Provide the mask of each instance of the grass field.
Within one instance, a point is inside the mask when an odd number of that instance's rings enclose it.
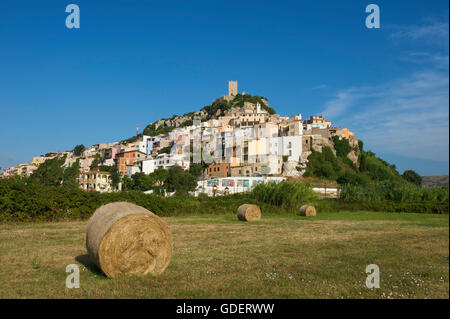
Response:
[[[174,251],[170,265],[163,274],[157,277],[127,277],[108,279],[89,260],[86,254],[85,237],[87,221],[25,224],[0,224],[0,298],[449,298],[449,215],[442,215],[358,212],[341,212],[337,213],[323,213],[315,217],[303,217],[291,215],[275,216],[265,214],[260,222],[251,223],[239,222],[234,215],[175,217],[164,218],[172,230],[174,241]],[[65,287],[66,265],[74,263],[80,265],[80,289],[69,289]],[[368,264],[377,264],[380,269],[380,289],[368,289],[365,285],[366,276],[365,269]]]

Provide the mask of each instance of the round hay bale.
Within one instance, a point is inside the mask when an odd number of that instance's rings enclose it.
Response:
[[[260,220],[261,216],[261,211],[259,207],[259,206],[252,204],[243,204],[238,208],[237,215],[239,220],[244,221],[255,221]]]
[[[316,216],[316,210],[314,206],[307,205],[303,205],[300,209],[300,215],[303,216]]]
[[[173,247],[172,235],[168,226],[162,219],[144,208],[127,202],[115,202],[101,206],[95,211],[88,224],[86,238],[86,246],[91,260],[110,278],[123,274],[132,275],[161,274],[169,264],[171,258]]]

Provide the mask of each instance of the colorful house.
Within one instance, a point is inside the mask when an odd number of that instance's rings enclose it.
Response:
[[[142,160],[146,158],[146,154],[140,151],[134,150],[129,150],[127,151],[123,151],[119,153],[116,154],[116,161],[119,171],[120,174],[124,175],[128,172],[127,166],[133,166],[137,160]]]

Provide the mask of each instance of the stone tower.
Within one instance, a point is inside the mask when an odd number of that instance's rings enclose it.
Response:
[[[238,93],[238,82],[236,81],[229,81],[228,94],[230,96],[236,96]]]

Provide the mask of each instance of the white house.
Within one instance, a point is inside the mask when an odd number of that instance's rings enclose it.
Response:
[[[140,168],[136,165],[130,166],[132,165],[127,165],[127,172],[126,174],[130,177],[136,173],[141,172]]]
[[[146,174],[150,174],[156,170],[156,169],[161,168],[168,169],[175,166],[179,166],[185,170],[189,169],[190,165],[190,161],[183,156],[178,154],[160,154],[153,158],[149,158],[142,160],[136,161],[136,166],[140,172],[142,172]]]
[[[137,161],[136,164],[139,168],[140,172],[147,174],[147,175],[150,174],[155,171],[156,167],[156,159],[153,159],[149,158],[151,159],[140,160],[142,161]]]
[[[155,159],[155,169],[160,168],[168,169],[175,166],[179,166],[186,170],[187,169],[189,169],[190,165],[190,161],[181,155],[177,154],[159,154]]]
[[[302,151],[302,137],[303,136],[300,135],[296,136],[285,136],[279,137],[279,141],[282,143],[278,143],[279,151],[281,148],[281,155],[286,156],[288,156],[288,161],[299,161],[301,157]]]
[[[140,140],[135,142],[134,145],[135,149],[143,153],[148,154],[148,144],[150,140],[151,142],[153,138],[151,136],[143,135],[140,139]]]

